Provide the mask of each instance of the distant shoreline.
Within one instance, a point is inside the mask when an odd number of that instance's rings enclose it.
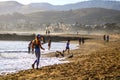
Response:
[[[35,34],[31,34],[27,35],[26,34],[22,35],[14,33],[12,34],[7,33],[5,34],[0,34],[0,40],[7,40],[8,42],[8,40],[12,41],[10,40],[15,41],[30,41],[34,39],[35,38]],[[86,40],[87,39],[93,39],[89,37],[88,36],[84,37],[81,35],[73,34],[73,36],[70,36],[66,34],[67,35],[62,35],[64,34],[60,35],[43,35],[45,39],[45,41],[48,41],[48,39],[52,39],[51,40],[56,42],[59,41],[65,41],[69,39],[72,40],[77,40],[81,37],[82,37]]]

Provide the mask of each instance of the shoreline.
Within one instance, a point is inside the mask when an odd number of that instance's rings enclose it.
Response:
[[[1,54],[0,59],[1,63],[0,61],[1,66],[5,66],[9,66],[8,68],[6,67],[5,68],[3,67],[4,68],[1,67],[0,70],[1,71],[0,74],[1,75],[7,74],[11,72],[14,73],[15,73],[21,70],[32,69],[31,65],[30,64],[32,64],[32,61],[35,61],[33,60],[37,58],[33,58],[35,57],[35,54],[29,53],[31,54],[28,54],[26,48],[25,51],[27,52],[21,52],[20,51],[20,55],[18,54],[19,52],[16,51],[19,50],[18,51],[22,50],[24,45],[20,46],[22,47],[17,47],[19,48],[17,49],[10,50],[13,52],[9,52],[8,50],[1,52],[0,53]],[[52,52],[55,53],[57,51],[57,50],[63,52],[61,51],[65,48],[61,48],[67,43],[65,42],[52,42],[51,50],[48,50],[47,47],[47,43],[42,46],[44,46],[46,50],[44,52],[42,49],[41,54],[42,52],[41,57],[40,63],[41,61],[40,67],[45,66],[56,64],[58,64],[67,62],[69,62],[64,60],[65,57],[61,57],[57,58],[56,59],[55,54],[52,56],[54,57],[50,56],[52,57],[47,57],[47,55],[51,55]],[[4,44],[3,46],[4,47],[5,44],[6,46],[6,42],[8,44],[12,43],[13,44],[17,44],[15,43],[17,42],[9,41],[2,41],[1,44]],[[18,41],[17,43],[22,44],[25,44],[25,46],[27,42],[21,41],[20,42]],[[73,49],[77,47],[76,46],[75,44],[71,44],[71,48]],[[23,64],[26,63],[24,67],[23,67],[22,63]],[[54,46],[56,45],[59,44],[59,45],[58,47]],[[14,57],[16,61],[12,62],[14,59]],[[27,61],[24,61],[24,59],[25,57]],[[16,66],[18,65],[22,65],[20,67]],[[9,64],[5,63],[6,60]],[[12,63],[13,67],[8,65],[11,65]],[[10,57],[11,58],[10,60],[12,61],[9,61],[9,59]],[[11,49],[15,47],[13,47],[11,46]],[[9,53],[13,53],[14,54],[9,54]],[[21,57],[18,57],[16,56],[20,56]],[[4,58],[5,60],[5,61],[3,60]],[[1,48],[2,49],[2,45]],[[15,50],[15,52],[13,51]],[[8,56],[7,54],[8,52]],[[31,63],[29,64],[27,63]],[[25,56],[22,56],[23,55]],[[23,61],[25,62],[22,62]],[[26,66],[27,65],[29,66]]]
[[[81,37],[83,37],[86,41],[88,39],[92,39],[95,37],[89,37],[88,35],[74,34],[66,34],[52,35],[48,35],[42,34],[40,35],[44,36],[46,42],[47,41],[50,39],[55,42],[62,41],[67,41],[68,39],[73,40],[77,40]],[[6,33],[2,34],[0,34],[0,40],[14,41],[17,41],[15,40],[20,41],[30,41],[34,39],[35,38],[35,34],[28,34],[30,35],[24,34],[20,34],[14,33],[12,34]],[[96,35],[100,37],[102,35]],[[93,36],[95,36],[94,34]],[[92,35],[91,34],[91,36],[92,36]]]
[[[102,79],[104,80],[109,79],[107,80],[112,79],[116,80],[117,79],[119,80],[120,78],[120,58],[120,53],[119,55],[120,49],[120,34],[118,38],[116,37],[112,38],[112,36],[109,43],[105,42],[102,40],[97,38],[95,39],[90,39],[85,41],[85,44],[80,46],[79,49],[71,50],[70,52],[74,55],[72,56],[74,57],[65,59],[70,61],[70,63],[58,64],[53,65],[51,66],[47,66],[40,68],[37,70],[30,69],[28,70],[24,70],[14,74],[11,74],[0,76],[0,79],[4,80],[7,79],[20,79],[39,80],[39,79],[46,80],[59,80],[68,79],[77,80],[92,79],[90,80],[97,79]],[[78,41],[74,41],[71,43],[77,43],[78,45]],[[66,55],[68,54],[66,53],[65,53]]]

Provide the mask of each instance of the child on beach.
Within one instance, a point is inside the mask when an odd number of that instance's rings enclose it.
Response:
[[[39,62],[41,54],[40,49],[40,48],[44,50],[45,50],[41,45],[41,41],[40,40],[41,36],[38,34],[36,38],[33,43],[35,50],[35,54],[37,59],[36,59],[32,65],[33,70],[34,68],[35,62],[36,64],[36,69],[38,69]]]
[[[68,51],[68,55],[70,52],[69,53],[70,49],[70,46],[69,48],[70,42],[70,40],[68,40],[66,45],[66,49],[62,51],[64,52],[63,53],[67,51]]]

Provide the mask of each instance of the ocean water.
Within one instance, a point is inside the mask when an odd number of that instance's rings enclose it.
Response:
[[[30,42],[26,41],[0,41],[0,75],[11,73],[17,72],[21,70],[32,69],[31,65],[35,60],[36,59],[35,54],[28,54],[28,43]],[[65,49],[66,45],[66,43],[62,42],[52,42],[51,44],[51,48],[49,51],[48,48],[47,43],[43,45],[42,45],[45,49],[46,50],[41,50],[41,54],[43,54],[41,55],[39,67],[46,66],[50,65],[63,63],[67,63],[69,61],[61,61],[66,58],[65,57],[61,58],[55,57],[42,57],[42,55],[45,54],[50,54],[50,52],[52,52],[61,51]],[[74,44],[70,44],[70,49],[75,49],[77,48],[76,46],[78,45]]]

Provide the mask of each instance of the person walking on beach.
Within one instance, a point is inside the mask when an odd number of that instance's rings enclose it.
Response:
[[[81,38],[82,46],[85,42],[85,41],[83,37]]]
[[[85,42],[84,38],[82,37],[80,37],[79,40],[79,46],[84,44]]]
[[[30,41],[30,43],[28,45],[28,53],[30,53],[32,48],[32,54],[34,54],[34,40]]]
[[[79,45],[81,45],[81,38],[79,38]]]
[[[34,40],[33,40],[29,42],[31,43],[28,44],[28,53],[30,53],[31,52],[31,48],[32,48],[32,54],[34,54],[34,44],[33,46]]]
[[[103,35],[103,40],[106,41],[106,35]]]
[[[106,36],[106,41],[109,42],[109,35]]]
[[[28,45],[28,53],[30,53],[31,52],[31,48],[32,42],[31,40],[30,43]]]
[[[40,48],[44,50],[46,50],[42,47],[40,39],[41,37],[39,33],[36,37],[36,38],[33,43],[35,50],[36,59],[32,65],[33,70],[34,68],[35,63],[36,65],[36,69],[38,69],[39,62],[41,54],[40,49]]]
[[[70,46],[70,40],[68,40],[66,44],[66,48],[67,49],[63,50],[63,53],[67,51],[68,51],[68,55],[70,53],[70,49],[69,44]]]
[[[49,39],[48,42],[48,50],[50,50],[51,46],[51,39]]]

